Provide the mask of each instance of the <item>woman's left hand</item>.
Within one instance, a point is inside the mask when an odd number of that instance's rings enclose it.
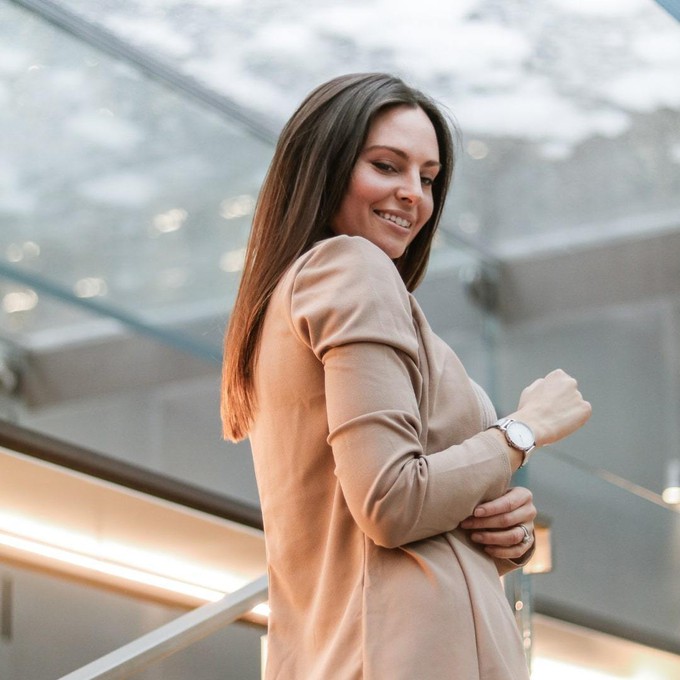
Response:
[[[463,521],[459,526],[470,531],[470,536],[473,541],[480,544],[489,555],[496,558],[519,559],[534,545],[534,520],[537,514],[531,491],[523,487],[513,487],[502,496],[492,501],[481,504],[475,508],[474,514]]]

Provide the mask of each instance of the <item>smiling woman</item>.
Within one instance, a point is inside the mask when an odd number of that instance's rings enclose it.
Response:
[[[266,679],[299,680],[386,678],[393,680],[529,680],[522,643],[498,576],[526,563],[533,553],[535,508],[527,488],[509,488],[511,473],[527,462],[534,448],[563,438],[585,423],[591,411],[572,378],[557,370],[523,390],[517,412],[498,422],[489,399],[468,376],[456,354],[433,333],[411,292],[424,273],[453,168],[452,136],[446,119],[429,97],[387,74],[357,74],[337,78],[312,91],[284,128],[256,208],[239,292],[225,343],[222,410],[225,435],[233,439],[250,437],[263,515],[269,572],[270,614]]]
[[[330,225],[334,233],[362,236],[376,245],[394,260],[401,256],[433,213],[432,187],[440,168],[438,145],[435,129],[427,115],[418,107],[397,106],[386,110],[378,115],[371,126],[365,145],[356,162],[347,191]]]

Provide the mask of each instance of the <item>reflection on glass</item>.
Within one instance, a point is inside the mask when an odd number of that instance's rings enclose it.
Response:
[[[662,497],[665,502],[670,505],[680,505],[680,459],[674,458],[667,462],[666,467],[666,474],[665,487],[662,493]]]
[[[254,200],[271,152],[268,146],[182,96],[139,75],[132,67],[101,53],[10,2],[0,4],[0,127],[13,132],[4,136],[0,170],[0,213],[4,227],[0,233],[0,257],[4,256],[8,276],[16,266],[21,274],[35,275],[80,299],[106,298],[107,303],[143,320],[167,314],[174,306],[198,302],[226,311],[235,285],[221,263],[221,254],[244,247]],[[37,302],[37,296],[22,291],[1,290],[3,310],[7,315],[32,310],[38,315],[45,311]],[[68,321],[64,316],[42,321],[57,326]]]
[[[15,314],[21,312],[26,312],[32,310],[37,306],[39,299],[37,293],[29,289],[6,293],[2,299],[2,309],[8,314]]]

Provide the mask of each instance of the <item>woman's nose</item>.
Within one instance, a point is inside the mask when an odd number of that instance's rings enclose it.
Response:
[[[397,197],[402,201],[411,204],[417,204],[422,199],[423,191],[419,173],[416,178],[407,177],[397,190]]]

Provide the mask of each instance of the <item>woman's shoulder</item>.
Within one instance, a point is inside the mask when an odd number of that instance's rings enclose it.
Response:
[[[315,251],[318,252],[328,251],[340,253],[356,253],[363,252],[369,257],[375,257],[389,261],[388,255],[375,244],[363,236],[355,235],[340,234],[317,241],[309,252]]]
[[[394,264],[386,253],[363,237],[340,235],[317,243],[297,260],[284,279],[282,292],[293,326],[306,343],[318,348],[351,341],[358,338],[387,342],[390,336],[398,335],[411,337],[414,333],[413,318],[408,292]]]
[[[361,236],[351,236],[342,234],[324,239],[317,242],[295,262],[299,267],[312,266],[328,261],[339,262],[355,266],[369,265],[373,267],[396,270],[388,255],[376,245],[369,240]]]
[[[384,293],[386,288],[400,297],[408,296],[408,292],[394,263],[385,252],[366,238],[359,236],[338,235],[319,241],[294,262],[288,274],[292,286],[296,289],[301,285],[308,286],[329,286],[336,289],[340,286],[356,291],[363,289],[380,291]]]

